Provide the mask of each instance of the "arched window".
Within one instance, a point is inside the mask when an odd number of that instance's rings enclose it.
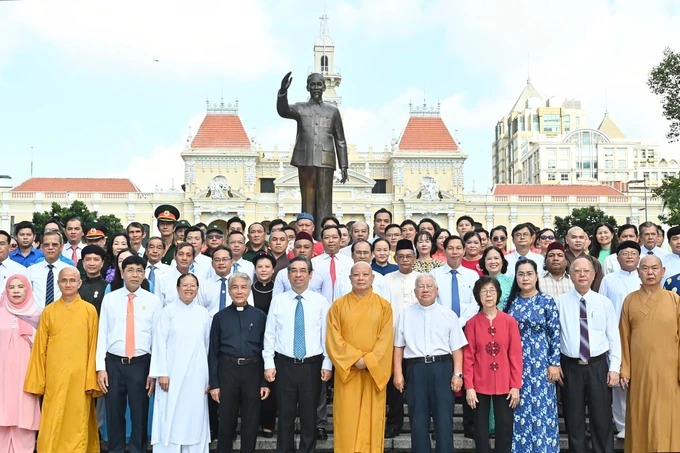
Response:
[[[323,73],[327,73],[329,69],[328,66],[328,59],[327,55],[323,55],[322,54],[320,63],[321,65],[321,72]]]

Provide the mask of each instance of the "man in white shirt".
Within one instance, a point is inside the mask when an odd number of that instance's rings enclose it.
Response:
[[[607,298],[590,289],[595,277],[595,270],[591,260],[586,257],[579,257],[570,265],[570,275],[575,286],[574,290],[556,299],[560,320],[561,377],[563,381],[562,398],[570,449],[574,451],[588,451],[585,433],[586,401],[587,405],[593,451],[613,452],[613,438],[611,397],[610,388],[618,386],[621,361],[621,345],[616,314],[612,302]]]
[[[265,370],[265,379],[269,382],[276,381],[277,389],[276,393],[279,418],[277,441],[279,451],[294,451],[294,435],[296,411],[300,421],[300,439],[298,453],[310,453],[314,451],[316,443],[315,431],[317,406],[322,384],[328,381],[332,374],[332,364],[327,354],[325,345],[327,322],[327,315],[330,304],[324,297],[308,289],[313,273],[310,260],[302,256],[297,256],[290,261],[288,268],[291,289],[273,298],[268,315],[265,330],[263,357]]]
[[[173,264],[158,281],[159,287],[154,292],[159,298],[163,306],[180,301],[176,287],[179,276],[189,273],[194,260],[195,249],[191,244],[184,242],[177,245],[175,249]],[[204,280],[199,279],[199,285]]]
[[[333,302],[333,291],[332,282],[329,274],[318,271],[315,268],[310,282],[308,286],[310,291],[314,291],[325,297],[329,304]],[[295,256],[303,256],[311,261],[314,251],[313,238],[307,233],[301,232],[296,235],[293,252]],[[273,293],[273,298],[282,293],[291,289],[290,280],[288,276],[288,269],[282,269],[277,275],[275,279]]]
[[[200,282],[208,278],[212,275],[212,266],[211,259],[201,253],[205,239],[205,234],[202,229],[195,227],[189,227],[185,232],[185,241],[192,245],[195,251],[194,258],[190,271],[195,275],[196,275]]]
[[[362,261],[370,265],[372,257],[371,246],[367,240],[361,240],[353,243],[350,247],[352,251],[352,258],[354,263]],[[351,268],[338,276],[334,290],[334,300],[351,292],[352,288],[350,277]],[[373,292],[384,298],[388,301],[390,300],[390,289],[387,283],[386,277],[375,271],[373,271],[374,278],[372,286]]]
[[[36,263],[28,267],[27,270],[32,285],[34,300],[38,307],[43,308],[59,298],[61,296],[61,292],[57,283],[57,278],[59,271],[69,265],[59,259],[63,245],[63,241],[61,233],[57,231],[44,232],[41,250],[44,256],[44,260]]]
[[[630,224],[623,224],[617,230],[617,235],[619,244],[625,241],[633,241],[639,244],[638,231],[637,226]],[[602,266],[605,275],[616,271],[620,269],[617,255],[613,253],[606,258]]]
[[[126,229],[130,242],[130,250],[134,253],[141,257],[144,257],[145,249],[142,244],[143,240],[146,236],[146,233],[142,224],[138,222],[131,222]]]
[[[69,258],[76,266],[81,257],[81,253],[86,244],[83,241],[84,230],[82,220],[79,218],[75,217],[70,219],[66,222],[65,233],[67,243],[63,246],[62,255],[67,258]]]
[[[662,260],[668,253],[667,251],[660,248],[657,244],[658,234],[657,225],[650,221],[645,221],[639,227],[641,247],[641,256],[650,255],[658,256]]]
[[[232,264],[231,250],[224,245],[220,245],[213,251],[212,260],[213,276],[200,283],[198,298],[198,302],[207,309],[211,317],[223,309],[232,304],[232,302],[228,287],[228,281],[231,274]],[[253,294],[249,290],[247,301],[249,305],[254,306]]]
[[[618,326],[624,299],[631,293],[640,289],[641,281],[637,269],[640,257],[640,247],[638,243],[633,241],[624,241],[618,244],[616,256],[618,260],[619,270],[605,275],[600,287],[599,293],[613,302]],[[619,386],[612,388],[612,415],[618,438],[625,438],[626,392]]]
[[[532,252],[531,247],[535,240],[535,232],[529,224],[523,223],[514,227],[512,231],[511,236],[515,249],[512,253],[504,256],[508,262],[508,267],[505,275],[514,277],[516,264],[518,260],[530,259],[536,262],[538,270],[544,269],[544,259],[542,255]]]
[[[14,274],[20,274],[28,276],[28,271],[25,267],[9,258],[11,235],[4,230],[0,230],[0,296],[2,296],[4,292],[7,279]]]
[[[102,303],[99,325],[96,360],[97,377],[101,390],[105,393],[109,452],[124,452],[126,444],[126,428],[125,415],[126,401],[129,406],[132,429],[130,439],[130,452],[145,452],[147,447],[147,423],[149,408],[149,399],[154,392],[155,380],[149,376],[152,347],[152,335],[161,311],[161,303],[155,295],[141,288],[141,284],[144,278],[145,264],[143,258],[133,255],[124,259],[122,263],[124,286],[120,289],[106,295]]]
[[[157,295],[160,295],[160,281],[170,268],[170,266],[161,262],[161,260],[165,254],[165,244],[160,237],[154,236],[149,239],[145,250],[147,258],[147,263],[145,273],[145,277],[149,283],[149,291]]]
[[[385,229],[392,221],[392,212],[384,208],[379,208],[374,214],[374,225],[373,232],[374,236],[368,242],[372,243],[378,238],[385,238]]]
[[[680,290],[680,226],[673,226],[668,230],[667,237],[671,250],[672,251],[662,258],[662,263],[666,270],[662,282],[665,289],[676,292]]]
[[[335,225],[330,225],[323,228],[321,233],[322,237],[322,244],[325,252],[313,258],[312,259],[312,264],[315,271],[330,275],[333,291],[333,301],[339,296],[335,290],[337,285],[338,276],[348,274],[354,262],[350,257],[338,253],[341,245],[341,233],[339,228]]]
[[[369,227],[367,223],[363,221],[355,221],[351,226],[349,231],[352,239],[352,244],[356,243],[363,240],[368,241],[369,237]],[[347,255],[351,255],[351,245],[349,245],[340,249],[340,253]]]
[[[246,242],[244,234],[239,231],[233,231],[229,233],[227,240],[227,245],[230,249],[232,253],[232,272],[243,272],[249,275],[252,281],[254,278],[254,265],[250,262],[242,257],[246,250]]]
[[[573,263],[578,257],[583,257],[591,261],[592,264],[595,271],[595,275],[593,280],[591,289],[596,292],[598,291],[601,281],[604,276],[601,265],[597,258],[587,254],[587,250],[588,236],[584,230],[578,226],[574,226],[568,230],[566,237],[567,248],[566,251],[566,256],[570,263]]]

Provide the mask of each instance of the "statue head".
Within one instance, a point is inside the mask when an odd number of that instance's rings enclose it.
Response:
[[[307,90],[310,94],[312,100],[316,101],[320,101],[324,92],[326,88],[325,81],[323,75],[317,73],[313,73],[308,76],[307,81]]]

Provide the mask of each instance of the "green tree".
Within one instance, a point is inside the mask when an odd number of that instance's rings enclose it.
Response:
[[[661,62],[653,68],[649,76],[647,83],[653,93],[662,97],[663,116],[670,121],[670,129],[666,136],[670,142],[677,141],[680,137],[680,53],[676,52],[669,48],[665,48],[663,54],[663,58]]]
[[[652,192],[663,200],[663,208],[669,212],[659,215],[659,220],[668,225],[680,225],[680,178],[676,177],[667,177],[659,187],[653,189]]]
[[[76,200],[70,206],[66,207],[54,202],[52,203],[50,211],[38,212],[33,213],[32,221],[36,227],[37,231],[43,231],[45,225],[49,219],[54,218],[58,220],[65,225],[68,220],[74,217],[78,217],[86,224],[95,220],[100,222],[107,228],[110,233],[124,230],[123,226],[119,219],[114,215],[106,215],[100,216],[97,211],[90,211],[82,201]]]
[[[558,238],[564,239],[569,229],[575,226],[579,226],[585,230],[587,234],[592,235],[594,231],[594,227],[599,223],[606,222],[610,224],[616,229],[617,223],[614,217],[606,215],[603,211],[593,206],[583,208],[577,208],[573,209],[571,214],[563,218],[558,216],[555,217],[554,228],[556,234]]]

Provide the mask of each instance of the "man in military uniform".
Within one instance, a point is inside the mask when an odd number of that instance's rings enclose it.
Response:
[[[192,226],[187,220],[182,219],[182,220],[177,221],[175,225],[175,230],[174,234],[175,238],[175,242],[183,242],[185,239],[185,235],[186,229]]]
[[[206,239],[205,243],[206,247],[202,253],[207,256],[211,257],[214,250],[221,245],[225,245],[224,236],[224,232],[222,228],[219,224],[215,223],[211,223],[207,228],[206,235]]]
[[[342,175],[340,183],[345,183],[348,178],[347,174],[348,164],[347,149],[342,120],[338,109],[334,105],[323,103],[322,95],[326,88],[323,76],[317,73],[310,74],[307,79],[307,90],[310,94],[309,101],[288,105],[287,92],[292,80],[290,71],[282,80],[277,101],[277,112],[281,117],[297,120],[297,135],[291,165],[297,166],[302,199],[301,212],[310,212],[318,222],[331,214],[332,200],[333,176],[336,166],[336,156]],[[316,230],[321,231],[322,224],[317,223]]]
[[[87,245],[97,245],[102,248],[105,248],[106,239],[108,232],[107,228],[99,222],[95,221],[85,224],[85,241]]]
[[[157,226],[162,239],[166,246],[166,252],[161,261],[162,263],[170,265],[173,259],[175,251],[174,231],[180,214],[177,208],[168,204],[158,206],[154,212],[154,216],[157,220]]]

